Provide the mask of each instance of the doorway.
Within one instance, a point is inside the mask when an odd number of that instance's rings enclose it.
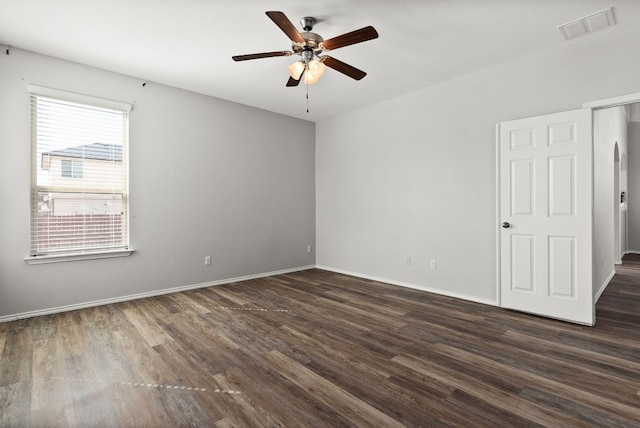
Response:
[[[628,200],[638,199],[634,195],[639,195],[640,188],[634,188],[634,179],[630,179],[629,174],[635,173],[632,161],[634,157],[630,152],[634,151],[640,155],[640,133],[634,131],[634,112],[638,111],[639,103],[627,103],[622,105],[604,106],[594,109],[594,205],[593,214],[594,226],[593,233],[594,237],[593,260],[595,302],[600,297],[615,273],[615,266],[621,264],[625,254],[632,250],[630,234],[635,237],[636,233],[629,233],[629,227],[638,221],[629,210]],[[636,169],[640,168],[640,156],[636,162]],[[639,207],[636,207],[635,215],[640,214]],[[640,117],[637,122],[640,126]]]

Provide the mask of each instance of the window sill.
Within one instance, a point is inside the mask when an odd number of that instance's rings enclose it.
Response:
[[[121,257],[126,257],[131,255],[134,251],[132,248],[127,250],[114,250],[95,252],[74,253],[40,256],[31,256],[24,259],[25,262],[30,265],[64,262],[99,259]]]

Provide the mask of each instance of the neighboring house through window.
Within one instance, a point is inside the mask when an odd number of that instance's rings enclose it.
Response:
[[[130,107],[125,104],[70,94],[45,88],[31,87],[31,144],[32,154],[31,167],[32,175],[30,255],[34,257],[84,253],[97,253],[114,250],[127,250],[129,245],[128,208],[128,115]]]

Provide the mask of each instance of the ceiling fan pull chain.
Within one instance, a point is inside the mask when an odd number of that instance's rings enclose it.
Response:
[[[308,94],[309,89],[309,85],[307,82],[306,87],[306,99],[307,107],[306,112],[309,113],[309,92]]]

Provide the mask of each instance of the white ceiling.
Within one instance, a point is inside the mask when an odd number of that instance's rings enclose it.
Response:
[[[640,0],[319,0],[312,2],[285,0],[32,0],[0,0],[0,43],[106,69],[312,121],[374,103],[539,51],[578,41],[565,41],[556,27],[562,24],[612,6],[618,26],[639,25]],[[294,61],[294,57],[279,57],[240,62],[231,61],[231,55],[289,50],[291,43],[281,30],[264,14],[266,10],[283,11],[298,28],[302,16],[313,16],[319,20],[313,31],[327,39],[372,24],[380,35],[378,39],[332,51],[330,55],[369,73],[362,81],[355,81],[329,68],[318,84],[308,87],[310,113],[306,113],[305,84],[291,89],[284,86],[288,78],[286,65]]]

